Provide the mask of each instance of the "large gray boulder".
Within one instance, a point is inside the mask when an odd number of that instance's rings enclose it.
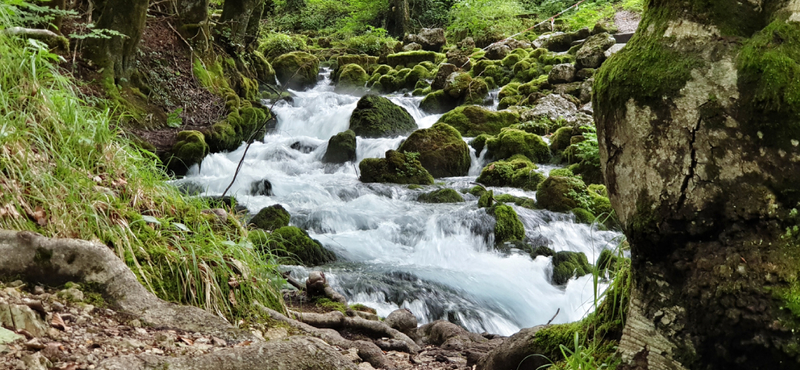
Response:
[[[536,105],[533,109],[525,112],[521,116],[522,122],[534,120],[540,117],[546,117],[553,121],[563,118],[571,117],[578,113],[577,106],[570,100],[559,94],[551,94],[537,100]]]
[[[548,76],[548,82],[552,84],[558,84],[569,83],[575,81],[576,73],[576,69],[574,65],[569,63],[565,63],[563,64],[559,64],[554,66]]]
[[[416,43],[420,45],[423,50],[430,51],[439,52],[447,42],[445,35],[444,29],[440,28],[424,28],[417,34],[409,34],[404,37],[404,44]]]
[[[587,39],[578,51],[576,55],[576,65],[578,69],[587,68],[598,68],[606,59],[605,51],[616,44],[614,37],[607,33],[602,33],[591,36]]]

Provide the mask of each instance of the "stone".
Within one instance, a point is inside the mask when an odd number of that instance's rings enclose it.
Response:
[[[366,89],[365,86],[370,77],[362,66],[355,64],[348,64],[341,67],[337,82],[334,91],[346,93],[352,93],[362,91]]]
[[[449,188],[445,188],[422,194],[418,195],[417,201],[424,203],[457,203],[464,202],[463,197],[456,190]]]
[[[425,112],[431,114],[441,114],[449,112],[458,106],[458,101],[447,94],[442,90],[438,90],[427,94],[420,103],[420,109]]]
[[[251,183],[250,190],[250,195],[270,196],[274,195],[272,185],[270,181],[266,179],[261,179],[263,180],[258,180]]]
[[[421,185],[432,185],[434,181],[432,176],[421,164],[417,158],[409,153],[390,150],[385,153],[385,158],[367,158],[361,161],[359,165],[360,175],[360,181],[367,183],[375,182],[380,183],[414,184]]]
[[[444,63],[440,65],[433,82],[431,86],[432,90],[439,90],[444,88],[447,80],[450,75],[458,71],[459,67],[454,64],[448,63]]]
[[[60,299],[71,302],[82,302],[84,299],[84,293],[75,287],[73,287],[66,289],[62,290],[55,294]]]
[[[381,137],[392,137],[407,134],[416,129],[417,125],[413,118],[405,109],[393,103],[389,99],[379,96],[370,94],[364,96],[358,101],[357,105],[350,118],[350,129],[354,131],[356,135],[364,137],[374,138]]]
[[[473,137],[483,134],[497,135],[503,128],[518,123],[521,115],[517,112],[509,110],[495,111],[479,106],[470,105],[458,107],[453,110],[446,113],[440,118],[438,122],[446,123],[456,129],[464,136]]]
[[[348,131],[341,132],[331,137],[328,142],[328,146],[324,155],[322,161],[328,163],[343,163],[356,160],[356,148],[357,144],[356,135],[353,130],[346,130]]]
[[[607,50],[616,44],[614,37],[607,33],[599,33],[588,38],[577,52],[576,57],[576,67],[580,69],[583,68],[598,68],[606,59],[605,51]]]
[[[268,231],[272,231],[285,226],[288,226],[290,221],[291,216],[285,208],[279,204],[275,204],[271,206],[262,208],[249,222],[256,228]]]
[[[505,58],[511,51],[510,47],[504,44],[494,44],[489,46],[485,54],[485,58],[492,60],[501,60]]]
[[[594,83],[594,78],[590,78],[582,83],[580,87],[579,99],[580,99],[582,103],[587,104],[591,102],[592,87]]]
[[[418,323],[417,319],[410,310],[405,308],[401,308],[390,313],[386,318],[384,322],[391,327],[397,330],[407,334],[412,331],[417,329]]]
[[[288,260],[294,264],[299,264],[307,266],[316,266],[335,261],[336,257],[334,253],[327,249],[318,241],[310,237],[306,231],[293,226],[284,226],[273,231],[269,239],[266,243],[258,243],[254,242],[261,251],[268,247],[271,254]]]
[[[438,122],[430,128],[414,131],[397,149],[401,152],[414,152],[419,153],[419,163],[435,178],[443,177],[464,176],[468,174],[471,163],[468,147],[458,130],[444,123]]]
[[[411,51],[422,50],[422,46],[420,44],[413,42],[412,43],[406,44],[403,47],[402,51]]]
[[[551,157],[550,150],[542,138],[538,135],[509,127],[510,128],[503,128],[499,134],[486,140],[485,144],[487,148],[486,155],[490,158],[499,160],[510,158],[515,155],[522,155],[526,157],[531,161],[537,163],[544,163],[549,161]]]
[[[567,118],[572,117],[578,113],[577,106],[569,99],[560,94],[550,94],[539,99],[533,109],[525,112],[521,115],[522,121],[532,121],[542,117],[547,117],[552,121],[556,121],[560,118]]]
[[[556,84],[569,83],[574,81],[576,76],[576,69],[574,65],[569,63],[554,65],[548,76],[548,81],[552,84]]]
[[[572,42],[575,40],[572,34],[561,32],[556,32],[552,33],[546,34],[540,36],[531,43],[536,48],[544,48],[554,52],[559,52],[568,51],[571,47]]]
[[[516,155],[511,158],[491,163],[483,168],[480,175],[476,181],[487,186],[510,187],[514,187],[526,190],[536,190],[538,185],[545,179],[544,175],[536,171],[538,167],[526,157],[520,155]]]
[[[18,305],[6,303],[0,303],[0,324],[4,327],[19,330],[25,330],[35,337],[40,337],[45,335],[49,326],[43,321],[39,315],[29,307],[24,305]]]
[[[500,345],[481,358],[477,364],[476,369],[481,370],[511,369],[526,370],[535,370],[547,365],[551,364],[551,360],[543,356],[535,356],[536,353],[541,354],[543,350],[534,346],[536,333],[545,326],[541,325],[536,327],[523,329],[513,335],[507,339]]]
[[[407,52],[401,52],[387,55],[387,65],[394,67],[414,67],[412,66],[428,61],[426,62],[436,63],[437,55],[435,52],[429,51],[409,51]]]
[[[610,58],[610,57],[620,51],[624,48],[626,44],[616,44],[607,49],[604,53],[606,59]]]
[[[295,90],[300,90],[312,87],[317,84],[317,76],[319,72],[319,60],[313,55],[303,52],[297,51],[281,55],[273,61],[273,66],[278,80],[282,85]]]
[[[428,51],[439,52],[447,42],[445,35],[444,29],[440,28],[422,28],[418,34],[407,34],[404,38],[404,43],[418,43],[422,49]]]

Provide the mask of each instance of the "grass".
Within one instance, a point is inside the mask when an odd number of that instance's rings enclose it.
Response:
[[[49,237],[75,238],[94,241],[106,245],[128,264],[142,283],[161,298],[175,302],[203,307],[234,322],[252,315],[251,303],[255,301],[279,310],[285,308],[277,288],[281,282],[271,255],[258,254],[246,240],[246,232],[231,214],[224,224],[201,210],[213,207],[207,201],[185,197],[167,183],[168,179],[153,154],[139,149],[118,129],[117,121],[126,114],[123,110],[98,110],[93,106],[114,106],[108,103],[83,96],[77,89],[77,82],[58,68],[59,56],[53,54],[40,42],[11,38],[0,32],[0,213],[0,228],[33,231]],[[20,11],[2,0],[0,4],[0,29],[19,25]]]

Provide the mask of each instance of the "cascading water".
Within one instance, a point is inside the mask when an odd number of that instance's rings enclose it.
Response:
[[[315,268],[325,271],[333,287],[344,294],[351,303],[361,303],[376,308],[382,317],[400,307],[409,308],[422,323],[444,318],[456,322],[473,331],[509,335],[523,328],[545,323],[560,309],[553,323],[577,321],[593,308],[595,293],[606,289],[603,285],[595,287],[591,276],[573,279],[564,287],[555,287],[548,282],[551,258],[539,257],[533,260],[526,254],[495,252],[490,243],[495,220],[477,207],[475,197],[465,193],[466,202],[455,204],[429,204],[416,202],[417,195],[434,187],[415,190],[397,184],[365,184],[358,181],[357,164],[332,165],[321,162],[329,137],[348,129],[350,116],[359,97],[335,93],[330,83],[330,71],[325,71],[319,84],[311,90],[296,93],[292,103],[280,102],[274,109],[278,119],[277,127],[261,141],[253,143],[236,182],[229,191],[252,212],[277,203],[283,205],[292,215],[292,224],[304,229],[339,256],[340,262]],[[619,233],[593,230],[587,225],[575,223],[571,215],[514,207],[525,226],[527,236],[537,240],[550,240],[552,249],[583,252],[593,262],[603,249],[611,247]],[[231,153],[214,154],[205,158],[201,167],[192,168],[185,180],[203,186],[207,195],[220,195],[227,186],[243,153],[243,147]],[[357,161],[372,157],[383,157],[386,150],[396,149],[404,138],[367,139],[358,137],[357,142]],[[431,127],[441,115],[427,115],[418,109],[420,97],[388,96],[392,101],[408,110],[421,129]],[[447,187],[462,189],[471,187],[484,162],[472,152],[473,163],[468,177],[436,179]],[[274,196],[249,196],[251,183],[263,179],[271,181]],[[535,193],[506,188],[494,188],[495,192],[535,198]],[[299,277],[309,270],[289,266]]]

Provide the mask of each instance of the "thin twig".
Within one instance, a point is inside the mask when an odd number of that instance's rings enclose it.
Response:
[[[558,308],[557,312],[555,314],[545,325],[545,326],[549,326],[551,323],[556,317],[559,313],[560,312],[560,308]]]

